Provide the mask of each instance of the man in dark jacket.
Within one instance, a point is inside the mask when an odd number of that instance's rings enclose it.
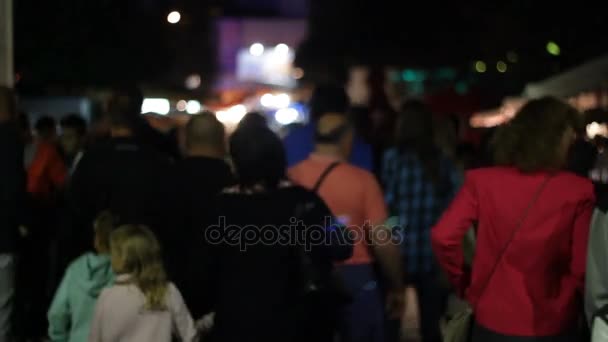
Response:
[[[213,113],[204,113],[192,116],[186,127],[185,143],[183,147],[184,159],[178,162],[175,169],[175,198],[176,208],[175,223],[181,234],[175,234],[172,242],[181,253],[174,255],[172,268],[177,269],[179,279],[174,279],[177,283],[187,282],[188,274],[186,266],[189,258],[200,258],[183,252],[188,250],[182,247],[189,245],[189,241],[200,240],[203,229],[208,225],[210,207],[214,202],[215,197],[225,188],[233,185],[235,181],[230,167],[225,160],[226,150],[225,127],[217,119]],[[185,283],[179,288],[188,293],[190,284]],[[201,291],[200,287],[192,291]]]
[[[102,210],[109,210],[118,216],[121,223],[146,224],[156,233],[162,244],[170,237],[169,224],[171,199],[169,182],[172,164],[166,154],[160,152],[153,146],[142,141],[136,134],[139,116],[139,108],[132,98],[121,93],[116,93],[109,102],[108,115],[110,127],[110,138],[96,144],[85,151],[72,177],[69,192],[73,222],[69,225],[71,231],[64,233],[64,242],[70,246],[69,257],[73,257],[92,247],[92,221]]]
[[[18,127],[15,121],[15,102],[13,94],[8,88],[0,87],[0,342],[9,340],[11,332],[11,320],[15,290],[14,281],[15,268],[14,261],[18,235],[18,230],[23,210],[25,191],[25,174],[23,162],[23,148]]]

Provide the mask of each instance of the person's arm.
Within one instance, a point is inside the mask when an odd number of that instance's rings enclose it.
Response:
[[[469,174],[466,175],[464,185],[436,225],[432,228],[431,235],[432,247],[439,263],[446,273],[450,282],[456,289],[458,294],[462,297],[470,281],[470,274],[464,270],[463,239],[473,223],[478,217],[478,201],[474,183]]]
[[[170,298],[169,304],[172,318],[174,332],[179,336],[182,342],[191,342],[196,340],[197,332],[193,320],[185,304],[181,294],[177,288],[172,284],[170,284],[168,289]]]
[[[569,276],[575,289],[578,293],[582,294],[585,288],[584,284],[586,268],[590,227],[591,219],[595,203],[595,195],[591,184],[589,182],[585,197],[582,202],[578,205],[572,233],[571,252],[571,256],[569,268]]]
[[[370,225],[365,229],[369,229],[370,235],[369,243],[371,243],[371,249],[381,269],[385,279],[387,280],[390,288],[386,300],[386,308],[389,316],[393,319],[399,319],[403,312],[404,305],[403,268],[399,246],[396,240],[392,235],[392,228],[387,226],[387,212],[386,207],[380,186],[374,177],[371,174],[366,182],[365,199],[366,217]]]
[[[68,269],[54,297],[48,313],[48,317],[49,325],[48,332],[50,340],[54,342],[61,342],[68,341],[71,323],[71,311],[68,298],[69,294],[68,285],[70,281],[70,273]]]
[[[591,230],[589,236],[589,240],[586,269],[585,290],[585,313],[590,325],[594,314],[601,308],[608,304],[608,213],[598,208],[595,211],[591,223]]]
[[[365,198],[365,217],[369,223],[370,235],[370,241],[372,250],[385,276],[390,283],[392,288],[401,288],[403,284],[403,275],[400,251],[392,236],[392,230],[385,224],[388,216],[386,207],[380,186],[374,177],[370,175],[366,185]]]

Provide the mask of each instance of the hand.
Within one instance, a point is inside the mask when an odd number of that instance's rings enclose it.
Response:
[[[208,332],[212,329],[214,325],[214,321],[215,313],[211,313],[204,316],[195,323],[197,330],[204,334]]]
[[[401,319],[404,311],[405,305],[405,301],[404,292],[401,288],[396,290],[393,290],[388,294],[386,302],[386,308],[388,315],[390,319],[399,320]]]
[[[401,323],[401,330],[403,335],[408,337],[405,341],[412,342],[417,342],[421,341],[420,330],[420,319],[419,304],[417,298],[417,293],[414,287],[407,287],[404,291],[407,304],[404,309],[404,312]]]

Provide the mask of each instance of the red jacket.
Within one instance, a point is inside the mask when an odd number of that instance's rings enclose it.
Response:
[[[432,231],[433,248],[439,262],[460,295],[465,297],[474,308],[476,320],[480,325],[501,334],[519,336],[544,336],[555,335],[571,330],[582,312],[582,295],[590,220],[595,202],[593,187],[590,181],[563,171],[551,177],[497,267],[483,294],[482,290],[500,253],[543,181],[549,175],[545,173],[523,174],[515,169],[499,167],[469,171],[462,189]],[[477,243],[471,272],[464,269],[462,245],[463,238],[473,222],[477,222]]]
[[[35,157],[27,170],[28,181],[27,186],[28,192],[36,198],[46,199],[51,195],[54,190],[61,189],[65,184],[67,177],[67,169],[63,160],[57,148],[54,144],[47,142],[39,142],[36,147]]]

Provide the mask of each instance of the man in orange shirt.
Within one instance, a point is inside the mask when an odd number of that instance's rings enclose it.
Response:
[[[345,281],[346,286],[353,296],[353,301],[339,319],[339,327],[342,341],[384,341],[384,307],[373,266],[373,261],[375,257],[391,286],[387,300],[389,313],[398,317],[402,311],[403,299],[400,253],[391,236],[391,231],[383,225],[387,218],[387,212],[381,189],[373,173],[346,163],[351,151],[354,131],[341,108],[336,108],[334,112],[328,111],[322,115],[317,124],[315,150],[308,159],[297,164],[288,171],[291,180],[308,189],[316,189],[336,217],[349,228],[350,235],[354,242],[353,256],[338,267]]]

